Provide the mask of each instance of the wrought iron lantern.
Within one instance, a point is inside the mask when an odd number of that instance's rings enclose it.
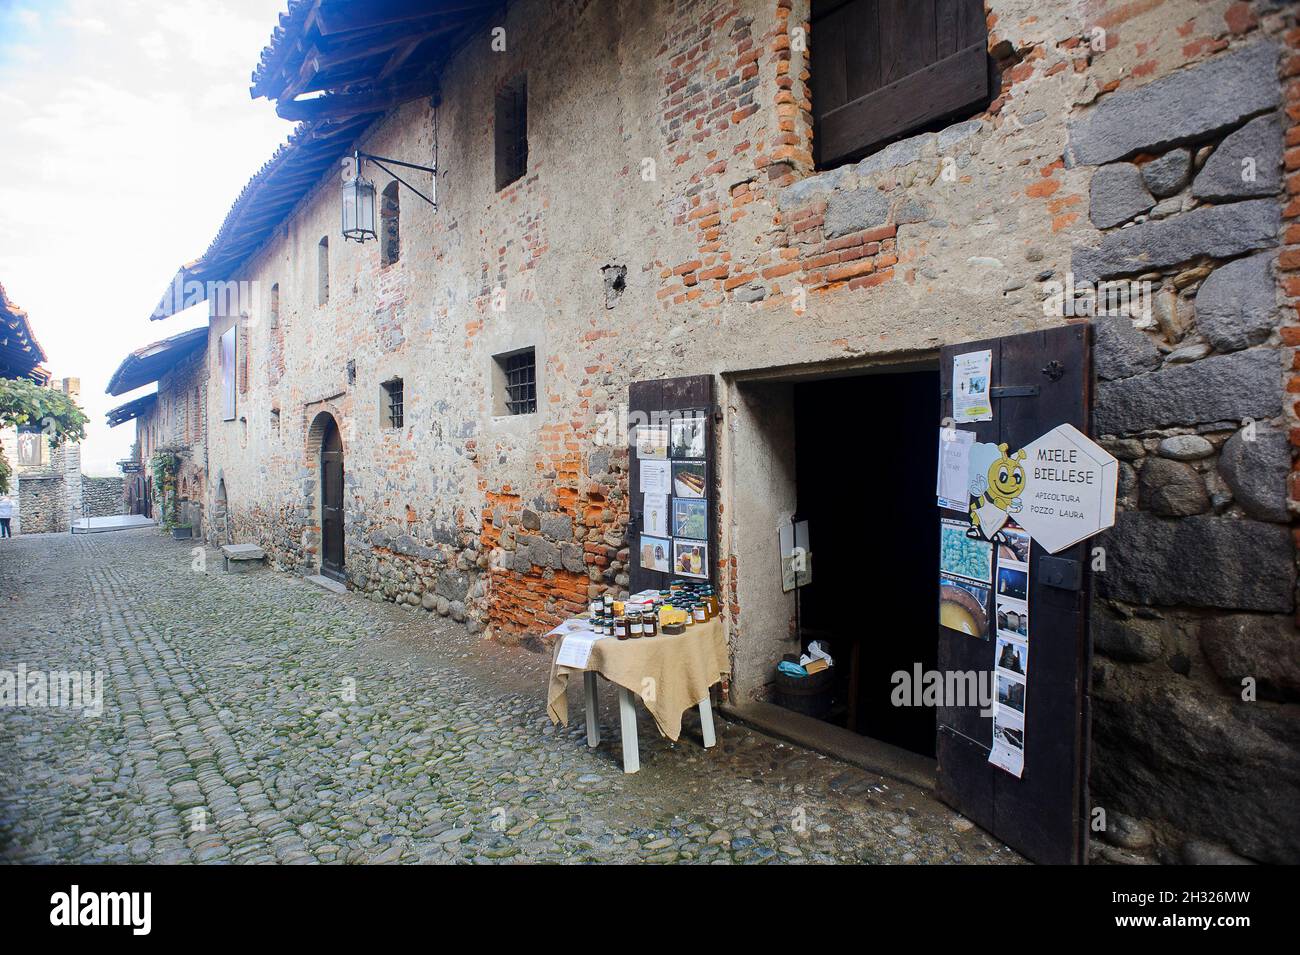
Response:
[[[361,175],[359,154],[355,160],[354,175],[342,185],[342,232],[345,240],[353,240],[363,243],[368,239],[375,239],[377,235],[376,206],[376,196],[374,183]]]
[[[405,162],[356,151],[353,158],[353,175],[342,184],[342,231],[345,240],[354,240],[360,243],[378,238],[376,196],[374,183],[361,175],[361,164],[364,159],[373,163],[394,179],[436,208],[436,202],[405,181],[383,163],[388,163],[437,175],[435,168]]]

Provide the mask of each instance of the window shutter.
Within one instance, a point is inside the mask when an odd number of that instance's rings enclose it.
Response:
[[[235,420],[235,397],[236,386],[235,375],[236,341],[236,329],[232,327],[223,334],[220,339],[220,362],[222,394],[223,420]]]
[[[988,96],[987,33],[982,0],[813,0],[812,13],[811,83],[818,165],[824,167],[849,160],[908,132],[975,106]]]

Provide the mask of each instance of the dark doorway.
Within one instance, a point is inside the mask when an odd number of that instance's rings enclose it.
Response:
[[[798,519],[808,519],[813,582],[799,592],[799,613],[803,643],[822,637],[830,642],[837,682],[831,721],[859,733],[931,757],[935,756],[936,712],[930,707],[892,705],[895,671],[936,670],[939,542],[935,522],[938,424],[940,419],[939,373],[929,370],[850,377],[796,384],[794,390]]]
[[[331,416],[324,424],[320,453],[321,489],[322,575],[332,578],[341,582],[345,580],[344,564],[343,487],[344,464],[341,437],[336,423]]]

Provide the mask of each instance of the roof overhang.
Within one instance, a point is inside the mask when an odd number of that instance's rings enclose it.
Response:
[[[357,136],[379,115],[373,114],[342,122],[301,125],[249,181],[235,201],[204,256],[180,267],[150,317],[158,321],[215,296],[214,285],[226,281],[263,245],[309,191],[319,183],[324,175],[351,151]]]
[[[278,114],[292,120],[340,120],[363,112],[382,111],[431,92],[437,75],[451,53],[461,46],[492,10],[501,10],[501,0],[291,0],[252,75],[251,95],[275,100]],[[301,98],[316,93],[326,94],[308,99]]]
[[[148,412],[156,405],[158,397],[157,393],[150,393],[127,402],[107,412],[106,417],[109,427],[114,427],[127,421],[141,417]]]
[[[106,390],[107,394],[116,396],[156,381],[189,357],[206,347],[208,327],[199,327],[143,347],[130,353],[113,374]]]
[[[27,313],[8,298],[2,285],[0,285],[0,377],[15,378],[28,378],[43,384],[50,380],[50,372],[41,366],[47,359],[47,355],[33,335]]]
[[[501,9],[500,0],[290,0],[252,76],[251,96],[272,99],[280,116],[301,122],[288,140],[252,178],[234,203],[204,256],[180,268],[150,318],[161,320],[214,296],[213,284],[227,281],[261,248],[325,174],[351,153],[364,130],[393,107],[424,97],[436,99],[438,75],[449,57],[473,36],[492,11]]]

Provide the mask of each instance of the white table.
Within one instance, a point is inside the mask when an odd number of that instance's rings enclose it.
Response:
[[[624,773],[639,772],[639,749],[634,694],[625,687],[617,686],[619,707]],[[598,702],[597,683],[598,673],[592,669],[583,673],[585,714],[588,746],[594,748],[601,740],[597,709]],[[716,743],[714,724],[710,698],[707,694],[698,704],[704,748],[712,748]]]

